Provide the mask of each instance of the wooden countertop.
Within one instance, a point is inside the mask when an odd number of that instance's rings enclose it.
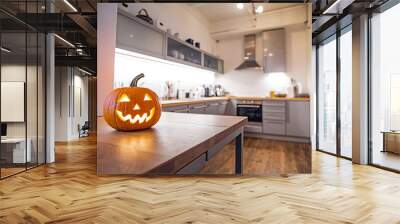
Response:
[[[162,100],[161,103],[164,108],[189,105],[200,103],[212,102],[219,101],[223,101],[232,99],[239,100],[261,100],[259,101],[266,100],[289,101],[308,101],[311,99],[307,98],[301,98],[293,97],[289,98],[273,97],[269,97],[249,96],[227,96],[223,97],[212,97],[193,99],[172,100]]]
[[[98,174],[128,174],[132,175],[153,174],[173,174],[204,153],[220,141],[238,130],[243,128],[247,121],[247,117],[175,113],[163,112],[160,120],[153,128],[142,131],[130,132],[120,132],[116,131],[107,125],[102,117],[98,117],[97,148],[97,170]]]
[[[230,99],[243,100],[269,100],[286,101],[309,101],[310,99],[311,98],[299,97],[267,97],[249,96],[231,96]]]
[[[205,98],[190,99],[172,100],[162,100],[161,103],[164,108],[179,106],[189,105],[199,103],[213,102],[218,101],[222,101],[229,100],[229,97],[203,97]]]

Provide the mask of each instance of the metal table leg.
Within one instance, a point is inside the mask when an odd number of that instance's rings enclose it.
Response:
[[[235,156],[235,174],[240,174],[241,176],[243,169],[243,149],[242,151],[243,145],[243,133],[241,133],[236,137],[235,141],[236,143]]]

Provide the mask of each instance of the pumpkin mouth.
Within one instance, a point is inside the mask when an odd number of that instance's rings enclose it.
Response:
[[[150,110],[149,114],[146,112],[141,115],[137,114],[136,114],[133,118],[131,114],[125,115],[120,111],[118,110],[116,110],[116,113],[119,119],[125,122],[128,121],[132,124],[138,123],[136,122],[142,123],[145,121],[147,122],[153,118],[155,111],[155,107],[154,107]]]

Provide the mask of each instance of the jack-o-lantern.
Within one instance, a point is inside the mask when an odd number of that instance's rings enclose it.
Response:
[[[113,128],[120,131],[129,131],[145,129],[149,128],[156,124],[160,118],[161,114],[161,108],[158,97],[152,90],[145,88],[137,87],[138,80],[144,77],[144,74],[140,74],[132,80],[130,87],[120,88],[115,89],[107,96],[103,106],[103,112],[105,121]]]

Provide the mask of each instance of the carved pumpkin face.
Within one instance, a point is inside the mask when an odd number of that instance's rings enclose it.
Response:
[[[133,87],[128,87],[124,88],[119,88],[112,91],[107,97],[103,106],[104,118],[107,123],[115,129],[122,131],[128,131],[146,129],[157,123],[161,115],[161,107],[157,96],[154,92],[147,88]]]

